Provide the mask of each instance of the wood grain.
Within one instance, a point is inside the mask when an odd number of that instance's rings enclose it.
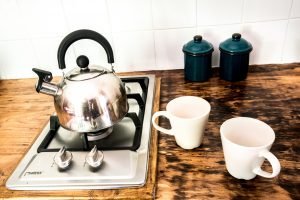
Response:
[[[184,150],[177,146],[173,137],[163,134],[159,134],[159,149],[157,199],[300,199],[300,101],[300,64],[299,64],[251,66],[247,80],[234,83],[220,80],[216,71],[210,81],[201,83],[186,81],[182,70],[172,71],[165,71],[161,73],[162,79],[161,110],[165,110],[166,104],[172,99],[184,95],[191,95],[203,97],[210,102],[212,108],[203,143],[200,147],[193,150]],[[219,132],[220,125],[226,120],[237,116],[245,116],[257,118],[269,124],[274,130],[276,134],[276,139],[271,151],[279,158],[282,168],[280,175],[276,178],[270,179],[259,177],[249,181],[235,179],[226,171]],[[162,117],[161,126],[170,127],[169,122]],[[264,168],[270,170],[268,163],[264,163]]]
[[[132,189],[127,195],[122,195],[122,190],[105,191],[105,197],[100,190],[80,191],[48,192],[36,192],[32,193],[8,191],[3,185],[6,179],[35,137],[43,124],[47,121],[48,117],[53,111],[52,99],[44,95],[35,94],[33,90],[34,80],[0,81],[0,129],[0,175],[1,179],[0,195],[12,198],[35,196],[42,199],[81,199],[146,198],[152,197],[158,199],[300,199],[300,99],[300,63],[279,65],[265,65],[251,66],[247,80],[233,83],[222,80],[218,77],[218,69],[214,69],[214,76],[208,81],[203,83],[186,81],[182,70],[138,72],[138,74],[154,74],[161,79],[160,110],[165,110],[166,105],[170,100],[183,95],[191,95],[203,97],[210,102],[212,108],[203,143],[200,147],[192,150],[184,150],[177,146],[173,137],[159,133],[158,138],[158,163],[156,175],[156,183],[152,191],[143,193],[141,189]],[[245,116],[257,118],[269,124],[274,130],[276,134],[276,139],[271,151],[279,158],[282,168],[280,175],[272,179],[258,177],[249,181],[235,179],[226,171],[219,132],[220,125],[226,120],[236,116]],[[170,127],[169,122],[161,117],[160,124],[166,128]],[[268,163],[264,163],[264,169],[270,170]],[[37,118],[33,122],[32,118]],[[14,125],[9,127],[5,125]]]
[[[22,198],[27,199],[134,199],[138,198],[143,199],[152,199],[155,195],[156,174],[157,160],[157,141],[158,137],[156,129],[152,129],[150,152],[147,180],[145,186],[138,188],[131,188],[112,190],[77,190],[55,191],[13,191],[5,188],[5,182],[23,156],[49,119],[50,114],[54,112],[53,99],[47,95],[36,94],[34,87],[36,79],[25,79],[23,80],[0,80],[0,159],[0,198],[18,199]],[[153,113],[159,109],[160,87],[160,78],[156,78],[155,95],[155,101],[153,107]]]

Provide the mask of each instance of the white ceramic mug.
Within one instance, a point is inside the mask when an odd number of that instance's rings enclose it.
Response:
[[[159,111],[155,113],[152,117],[152,122],[154,127],[159,131],[170,135],[174,135],[177,144],[184,149],[192,149],[200,146],[202,142],[204,132],[208,119],[211,108],[210,104],[204,99],[199,97],[191,96],[184,96],[173,99],[169,102],[166,107],[166,111]],[[169,119],[171,125],[171,129],[166,129],[159,126],[155,121],[159,116],[163,116]]]
[[[273,154],[269,151],[275,139],[275,134],[273,130],[270,126],[263,122],[259,120],[251,118],[245,117],[237,117],[228,120],[224,122],[221,126],[220,130],[223,149],[225,159],[226,167],[229,173],[235,178],[248,180],[253,178],[257,175],[268,178],[272,178],[278,175],[281,169],[279,161]],[[266,158],[272,166],[272,173],[267,172],[261,169],[261,166]]]

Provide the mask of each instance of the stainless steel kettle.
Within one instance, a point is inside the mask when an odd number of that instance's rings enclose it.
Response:
[[[126,93],[124,85],[120,79],[114,74],[113,66],[111,70],[110,70],[97,66],[89,66],[89,61],[87,57],[81,54],[76,60],[78,67],[68,72],[62,79],[58,85],[51,83],[52,77],[52,73],[47,71],[35,68],[32,69],[39,77],[36,87],[36,91],[42,93],[53,96],[55,109],[61,126],[69,130],[79,132],[96,132],[110,127],[122,119],[128,111],[128,105]],[[71,33],[64,38],[61,43],[58,50],[58,63],[60,69],[65,69],[65,55],[67,50],[71,44],[81,39],[90,39],[99,43],[104,49],[107,55],[108,63],[112,64],[114,62],[113,51],[108,41],[101,35],[95,31],[87,30],[78,30]]]

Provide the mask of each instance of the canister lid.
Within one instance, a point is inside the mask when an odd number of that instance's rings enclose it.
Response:
[[[251,52],[253,48],[251,44],[246,40],[242,38],[240,33],[234,33],[232,36],[232,38],[230,38],[222,42],[219,47],[220,51],[226,52],[232,54],[238,54],[247,53]]]
[[[209,54],[209,53],[213,52],[213,45],[205,40],[203,40],[201,35],[195,35],[193,39],[183,46],[183,52],[193,56],[201,55],[205,54]]]

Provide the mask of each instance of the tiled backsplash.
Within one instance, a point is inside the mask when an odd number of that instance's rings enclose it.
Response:
[[[213,54],[213,66],[218,66],[219,60],[219,44],[236,32],[240,32],[245,39],[252,43],[254,49],[250,55],[250,64],[256,64],[300,62],[300,0],[165,0],[32,0],[0,0],[0,79],[35,77],[30,68],[37,67],[52,71],[56,75],[61,75],[56,58],[58,46],[63,37],[74,30],[83,29],[91,29],[100,33],[108,39],[113,48],[115,59],[115,68],[116,72],[129,71],[158,70],[183,68],[183,59],[182,46],[192,39],[194,35],[199,34],[206,40],[212,43],[215,50]],[[75,58],[83,53],[89,57],[91,63],[108,66],[105,52],[98,43],[88,40],[84,40],[74,43],[68,51],[66,58],[67,70],[75,66]]]

